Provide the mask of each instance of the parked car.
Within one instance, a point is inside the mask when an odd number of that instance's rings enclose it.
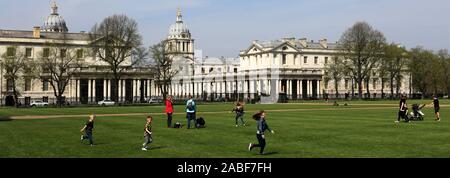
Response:
[[[115,105],[115,102],[110,100],[102,100],[104,101],[99,101],[98,104],[100,106],[111,106]]]
[[[147,103],[152,104],[157,104],[162,103],[162,100],[160,99],[149,99],[147,102]]]
[[[29,106],[34,107],[48,107],[49,103],[47,102],[39,101],[35,101],[29,104],[31,105]]]

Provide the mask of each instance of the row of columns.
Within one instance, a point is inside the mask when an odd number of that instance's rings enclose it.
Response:
[[[119,80],[118,85],[118,102],[126,102],[127,91],[126,86],[127,81],[131,81],[132,92],[128,91],[132,98],[133,102],[140,101],[141,98],[147,99],[154,96],[161,96],[161,93],[153,80],[147,79],[122,79],[124,80]],[[111,100],[112,95],[111,90],[113,84],[113,80],[109,79],[87,79],[87,93],[88,103],[92,103],[97,101],[96,91],[97,87],[97,80],[103,80],[103,99],[107,100]],[[70,81],[69,95],[77,102],[80,102],[81,94],[81,79],[75,79]]]
[[[209,94],[213,93],[222,94],[229,93],[233,93],[237,90],[238,93],[249,94],[255,94],[259,95],[263,94],[271,94],[271,79],[262,79],[260,80],[244,80],[238,81],[216,82],[210,83],[212,82],[196,82],[176,83],[172,84],[169,90],[169,95],[180,96],[188,96],[186,95],[200,96],[204,92]],[[286,84],[283,88],[282,81],[284,80],[277,80],[276,87],[279,90],[274,92],[284,92],[291,97],[294,94],[293,81],[297,81],[296,90],[297,95],[304,95],[310,96],[314,93],[313,88],[314,81],[316,81],[315,86],[316,90],[315,92],[319,97],[321,94],[321,80],[306,80],[307,82],[306,89],[307,87],[306,93],[304,93],[303,88],[303,80],[285,80]],[[248,97],[253,97],[251,96],[245,96]]]

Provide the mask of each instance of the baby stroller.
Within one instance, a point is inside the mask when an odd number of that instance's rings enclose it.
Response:
[[[424,119],[425,114],[420,110],[426,106],[426,105],[419,106],[421,105],[417,104],[413,104],[412,107],[413,111],[410,113],[409,120],[412,121],[423,121]]]

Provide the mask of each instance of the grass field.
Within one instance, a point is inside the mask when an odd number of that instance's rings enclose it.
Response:
[[[0,145],[0,157],[43,157],[58,158],[62,157],[138,158],[269,158],[362,157],[395,157],[450,157],[450,123],[447,116],[450,110],[450,101],[442,100],[442,122],[434,122],[434,114],[431,108],[424,109],[426,117],[424,122],[394,124],[397,114],[397,102],[389,101],[363,101],[349,102],[349,106],[332,106],[332,103],[310,103],[263,105],[246,105],[246,120],[251,126],[236,128],[234,124],[234,114],[230,112],[232,105],[228,103],[204,105],[198,106],[199,110],[198,117],[205,117],[208,127],[204,129],[171,129],[165,128],[166,121],[162,106],[67,108],[60,109],[52,108],[19,109],[9,108],[0,108]],[[251,152],[246,150],[249,142],[256,142],[255,134],[256,130],[255,121],[250,119],[252,113],[261,109],[268,110],[268,124],[276,131],[275,135],[267,134],[267,155],[262,156],[255,150]],[[97,146],[91,147],[79,140],[80,135],[79,130],[92,112],[99,115],[95,123],[94,138]],[[153,131],[154,141],[151,145],[152,149],[147,152],[140,151],[143,138],[144,117],[150,113],[154,116]],[[176,106],[174,120],[186,124],[183,106]],[[430,103],[429,99],[424,101],[417,100],[408,103]],[[115,114],[131,114],[129,115],[113,115]]]

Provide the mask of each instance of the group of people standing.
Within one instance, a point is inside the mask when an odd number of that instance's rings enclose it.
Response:
[[[272,134],[276,133],[271,129],[270,129],[266,121],[266,111],[261,111],[253,115],[253,119],[257,121],[257,128],[256,137],[259,143],[257,144],[250,143],[248,147],[250,152],[253,148],[260,147],[260,154],[264,154],[264,150],[266,146],[265,136],[265,132],[269,130]],[[195,129],[199,127],[196,116],[197,108],[196,104],[191,95],[186,103],[186,109],[187,129],[191,129],[191,122],[194,121]],[[94,122],[96,115],[92,113],[86,123],[80,131],[85,133],[81,137],[81,141],[89,140],[90,146],[94,146],[93,137]],[[153,141],[152,132],[152,128],[153,116],[147,116],[144,128],[144,142],[142,145],[142,150],[145,151],[149,150],[149,146]],[[174,111],[174,104],[172,96],[168,96],[165,102],[165,112],[167,116],[167,128],[173,128],[172,124]],[[244,103],[238,102],[232,111],[236,113],[235,121],[236,127],[240,127],[238,121],[240,121],[240,125],[245,127],[246,125],[244,118],[245,113],[244,110]]]
[[[399,123],[403,118],[405,121],[406,122],[410,122],[408,115],[408,111],[407,98],[405,95],[402,95],[400,99],[398,116],[397,120],[394,122]],[[440,107],[439,98],[436,94],[433,98],[433,102],[428,105],[433,105],[435,113],[435,121],[441,121],[440,114]]]

